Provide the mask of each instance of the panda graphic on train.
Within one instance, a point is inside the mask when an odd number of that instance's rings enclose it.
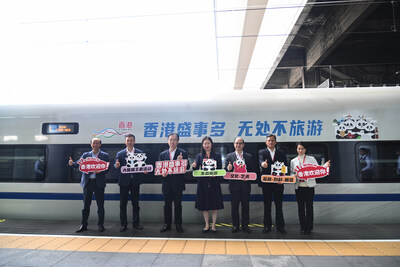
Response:
[[[376,125],[376,120],[372,120],[371,118],[367,118],[364,116],[359,116],[356,118],[354,118],[350,115],[343,115],[341,119],[336,119],[333,121],[333,125],[335,128],[336,139],[368,139],[370,140],[379,138],[378,132],[378,128]]]

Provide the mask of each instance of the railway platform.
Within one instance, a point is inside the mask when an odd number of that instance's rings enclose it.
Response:
[[[300,234],[298,225],[286,225],[287,234],[282,234],[276,231],[266,234],[262,233],[262,225],[255,223],[251,224],[252,233],[239,232],[231,234],[231,226],[227,223],[220,223],[217,228],[217,233],[202,233],[202,224],[184,224],[184,233],[177,233],[173,227],[171,231],[160,233],[161,224],[143,222],[144,230],[138,230],[128,226],[128,231],[119,233],[119,222],[105,222],[106,232],[99,232],[95,223],[90,224],[87,231],[80,233],[74,233],[79,224],[75,221],[31,221],[2,219],[0,223],[0,266],[163,266],[342,266],[400,266],[400,225],[315,225],[314,232],[310,235]]]

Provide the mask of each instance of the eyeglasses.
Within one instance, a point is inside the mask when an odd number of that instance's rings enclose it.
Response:
[[[242,142],[238,143],[240,142],[236,142],[234,143],[240,145],[245,144]]]

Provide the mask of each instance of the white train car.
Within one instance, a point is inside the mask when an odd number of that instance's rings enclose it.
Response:
[[[80,172],[66,167],[70,155],[76,161],[83,152],[90,150],[89,140],[93,137],[100,137],[103,143],[102,150],[107,151],[113,161],[117,151],[124,149],[124,134],[133,133],[136,137],[136,146],[147,153],[147,163],[154,164],[160,152],[168,148],[166,135],[171,132],[179,132],[181,148],[187,149],[191,163],[199,151],[201,139],[207,135],[213,138],[216,150],[224,157],[233,150],[233,139],[239,135],[245,139],[245,151],[253,155],[258,164],[258,150],[264,148],[266,136],[271,133],[277,135],[278,146],[287,151],[288,161],[296,156],[295,143],[299,141],[309,142],[309,151],[321,164],[331,159],[331,171],[328,177],[318,179],[315,198],[315,224],[400,223],[400,168],[399,164],[400,148],[400,87],[380,87],[374,88],[294,89],[286,90],[234,91],[195,96],[191,101],[134,101],[114,104],[0,105],[0,218],[10,219],[80,220],[82,204],[82,189],[79,184]],[[146,222],[163,222],[163,196],[161,192],[161,178],[150,173],[141,187],[141,221]],[[187,183],[183,198],[183,223],[202,223],[201,213],[194,208],[196,193],[196,181],[189,170],[186,175]],[[105,203],[106,221],[119,221],[119,192],[115,170],[111,169],[107,175],[106,199]],[[284,194],[284,213],[286,224],[298,223],[297,208],[293,185],[286,184]],[[255,182],[251,190],[250,219],[251,223],[262,223],[262,191]],[[225,209],[220,211],[219,222],[231,222],[228,184],[222,183]],[[360,149],[369,156],[368,173],[363,169],[367,166],[360,159]],[[96,220],[96,205],[93,201],[90,220]]]

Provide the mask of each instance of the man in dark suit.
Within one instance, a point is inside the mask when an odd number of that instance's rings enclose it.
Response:
[[[126,232],[128,223],[127,218],[127,205],[130,191],[131,197],[133,209],[133,227],[140,230],[144,228],[140,224],[139,210],[140,210],[139,202],[140,186],[143,182],[143,173],[122,173],[119,170],[118,179],[118,183],[120,187],[120,219],[121,225],[120,232]],[[144,152],[139,149],[134,148],[135,140],[135,136],[132,134],[127,134],[125,137],[126,148],[120,151],[116,155],[116,161],[114,165],[115,169],[120,169],[121,166],[127,166],[127,160],[129,157],[133,158],[135,154],[142,153]]]
[[[242,210],[242,229],[244,232],[251,233],[251,231],[248,226],[249,222],[249,203],[250,197],[251,185],[250,181],[238,180],[229,180],[229,187],[231,199],[231,212],[232,220],[233,224],[232,233],[238,232],[240,224],[239,221],[239,205],[241,202]],[[249,153],[244,153],[243,149],[245,144],[243,138],[237,137],[234,141],[235,152],[229,153],[226,158],[225,163],[225,170],[229,172],[255,172],[253,157]]]
[[[162,192],[164,195],[165,204],[164,207],[164,224],[160,231],[161,232],[165,232],[171,230],[172,218],[172,202],[174,202],[175,210],[175,219],[176,231],[181,233],[183,232],[182,221],[182,196],[185,189],[185,174],[172,174],[168,175],[166,173],[162,175]],[[179,142],[179,135],[176,133],[172,133],[168,135],[168,141],[169,149],[160,153],[159,157],[159,161],[175,160],[188,159],[187,152],[177,147]],[[187,168],[190,167],[189,163],[188,161]]]
[[[95,194],[98,208],[98,228],[100,232],[105,232],[104,223],[104,195],[106,184],[105,174],[108,172],[108,168],[107,170],[99,172],[98,171],[86,173],[82,172],[81,181],[81,186],[83,187],[84,203],[84,207],[82,211],[82,217],[81,226],[75,231],[79,233],[87,230],[88,220],[93,193]],[[98,158],[106,162],[109,162],[109,154],[100,150],[101,144],[101,140],[98,138],[92,138],[91,143],[92,151],[86,152],[81,156],[81,159],[86,159],[84,158],[91,157]],[[73,161],[71,157],[70,158],[68,164],[71,167],[76,168],[79,166],[78,163]]]
[[[271,211],[272,195],[274,196],[274,199],[276,211],[276,223],[277,231],[281,233],[286,234],[284,227],[285,225],[282,208],[284,185],[281,183],[263,183],[260,178],[259,182],[259,186],[262,187],[264,204],[264,224],[263,233],[270,233],[272,225]],[[272,135],[267,136],[266,142],[267,148],[259,151],[259,162],[261,169],[261,175],[271,175],[271,167],[274,162],[283,162],[287,168],[288,167],[286,153],[282,150],[276,148],[277,141],[276,140],[276,136],[271,134]]]

